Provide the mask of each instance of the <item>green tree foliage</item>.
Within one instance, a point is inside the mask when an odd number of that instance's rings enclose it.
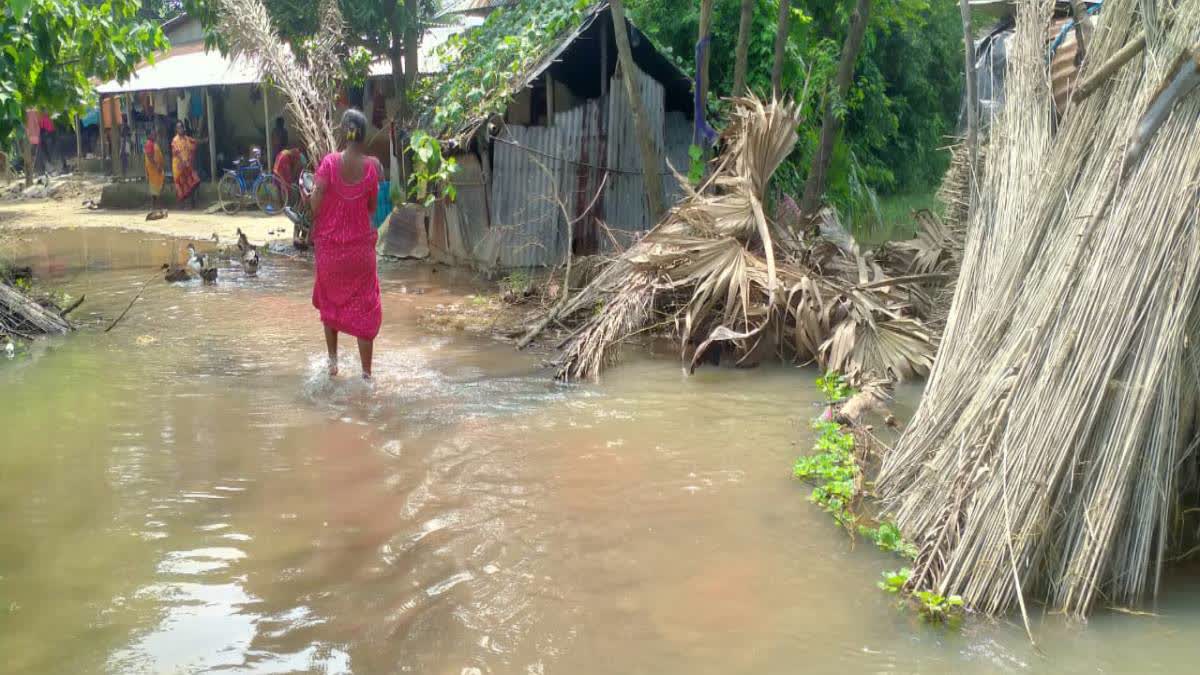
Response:
[[[854,87],[840,108],[845,117],[844,135],[835,152],[828,196],[841,207],[850,208],[870,188],[885,194],[929,188],[941,175],[949,158],[939,148],[945,145],[944,136],[951,132],[959,108],[961,80],[961,27],[955,4],[930,0],[880,0],[872,5],[870,26],[856,70]],[[783,77],[784,89],[797,94],[803,89],[806,72],[811,72],[807,120],[797,150],[776,175],[776,184],[787,193],[800,193],[809,159],[816,146],[820,122],[819,105],[834,75],[853,4],[847,0],[819,0],[794,4]],[[660,44],[670,48],[689,72],[694,68],[693,46],[698,29],[698,3],[691,0],[628,0],[632,20]],[[740,2],[718,2],[714,9],[711,67],[712,92],[725,97],[732,91]],[[758,0],[750,36],[747,81],[751,91],[768,96],[779,0]],[[709,101],[714,112],[719,112],[720,104]]]
[[[0,145],[7,144],[22,123],[25,109],[34,108],[52,113],[79,112],[94,96],[91,81],[128,77],[140,62],[166,46],[157,23],[137,18],[142,4],[137,0],[105,0],[101,2],[87,2],[83,0],[8,0],[0,14],[0,109]]]
[[[433,110],[436,131],[456,131],[464,123],[488,114],[501,112],[509,98],[521,87],[525,71],[557,43],[558,38],[579,24],[594,4],[591,0],[537,0],[494,11],[483,24],[453,37],[438,49],[438,59],[447,66],[444,73],[425,82],[421,94],[421,101]]]

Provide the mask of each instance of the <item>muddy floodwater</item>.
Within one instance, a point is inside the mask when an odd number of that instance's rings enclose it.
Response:
[[[674,358],[633,355],[597,385],[554,385],[539,356],[486,340],[424,333],[414,319],[424,305],[453,302],[476,287],[471,277],[414,266],[383,266],[385,318],[372,386],[356,380],[355,354],[344,352],[341,379],[323,375],[321,330],[309,301],[311,266],[306,262],[272,255],[254,280],[226,266],[216,287],[165,284],[156,276],[124,321],[108,334],[94,328],[39,344],[27,355],[0,362],[0,666],[3,673],[248,673],[609,674],[941,672],[1194,672],[1200,649],[1200,584],[1176,573],[1155,616],[1103,613],[1084,626],[1036,614],[1039,647],[1031,647],[1018,624],[970,621],[960,633],[924,625],[874,586],[881,572],[902,563],[844,536],[790,477],[791,461],[812,442],[807,422],[819,412],[812,371],[778,366],[754,370],[708,369],[686,378]],[[74,296],[88,295],[76,319],[117,316],[157,266],[178,256],[186,242],[110,230],[21,233],[3,251]],[[904,389],[899,407],[911,410],[916,392]]]

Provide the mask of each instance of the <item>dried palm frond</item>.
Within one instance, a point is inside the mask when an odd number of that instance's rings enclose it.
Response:
[[[342,78],[335,47],[343,38],[344,25],[336,0],[321,0],[322,31],[307,65],[300,63],[276,32],[262,0],[219,0],[218,25],[234,56],[244,58],[258,66],[266,77],[285,98],[287,109],[313,157],[320,158],[337,150],[333,119],[334,92]]]
[[[887,283],[887,275],[871,257],[861,255],[853,243],[843,248],[821,239],[802,242],[795,228],[768,221],[763,208],[771,176],[795,146],[801,110],[794,103],[736,99],[731,123],[724,136],[725,152],[717,159],[711,177],[701,190],[685,189],[685,196],[650,233],[630,248],[556,314],[560,321],[582,321],[563,346],[559,376],[566,379],[593,378],[615,359],[618,343],[651,326],[672,325],[690,369],[715,344],[728,343],[742,360],[767,336],[781,336],[779,348],[797,360],[836,363],[852,374],[875,372],[901,378],[928,371],[936,341],[914,316],[907,294]]]

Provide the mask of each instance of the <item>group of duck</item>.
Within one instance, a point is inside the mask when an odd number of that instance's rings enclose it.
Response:
[[[187,282],[193,279],[193,275],[200,278],[206,284],[216,284],[218,276],[214,255],[198,253],[194,243],[188,243],[188,259],[185,266],[164,264],[165,280],[169,283]],[[239,228],[237,232],[237,256],[246,277],[256,277],[260,260],[257,246],[251,245],[246,236]],[[212,240],[219,243],[219,238],[215,233]]]

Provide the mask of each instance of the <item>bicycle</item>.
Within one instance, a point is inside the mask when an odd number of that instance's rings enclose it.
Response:
[[[251,159],[244,162],[240,159],[234,161],[234,169],[224,169],[224,174],[218,185],[218,196],[222,210],[228,214],[233,214],[240,210],[247,199],[252,195],[257,206],[264,213],[272,216],[282,212],[288,204],[289,189],[278,176],[265,172],[257,159]]]

